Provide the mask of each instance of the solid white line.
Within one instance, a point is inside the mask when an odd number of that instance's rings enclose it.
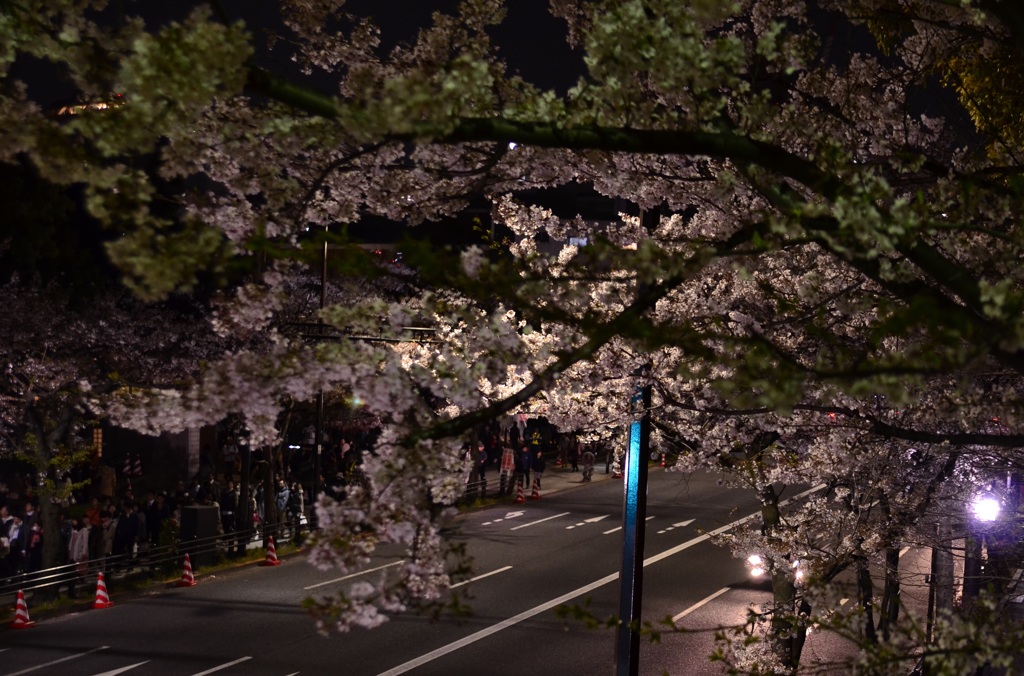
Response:
[[[469,579],[450,586],[453,589],[472,582],[503,572],[512,568],[513,566],[509,565],[504,567]]]
[[[727,587],[719,590],[710,595],[673,617],[673,622],[677,622],[689,614],[697,610],[724,593],[728,592],[730,589]]]
[[[49,662],[25,669],[21,671],[11,673],[5,676],[18,676],[62,663],[103,650],[108,649],[110,646],[101,646],[85,652],[72,655]]]
[[[528,527],[547,521],[571,514],[569,512],[562,513],[532,522],[524,524],[512,528],[509,530],[516,530]]]
[[[96,674],[95,676],[116,676],[119,674],[129,671],[145,664],[149,662],[149,660],[142,662],[110,671],[104,672],[100,674]]]
[[[492,635],[603,586],[620,578],[620,573],[616,572],[586,585],[484,629],[379,674],[377,676],[397,676]],[[711,533],[705,534],[645,560],[643,564],[645,567],[708,539],[713,535],[730,529],[760,515],[760,511],[749,516],[722,527]]]
[[[614,573],[582,587],[505,620],[412,660],[380,674],[377,676],[396,676],[416,668],[454,651],[515,625],[532,617],[589,592],[615,580],[619,579],[619,573]]]
[[[309,590],[343,581],[358,576],[402,564],[405,560],[401,560],[391,563],[351,574],[335,579],[302,588],[305,590]]]
[[[204,676],[230,667],[249,660],[253,658],[250,656],[246,656],[233,661],[193,675],[194,676]]]
[[[378,676],[397,676],[501,631],[557,606],[619,579],[620,573],[616,572],[577,589],[461,639],[379,674]],[[760,511],[724,526],[645,560],[643,566],[645,567],[686,549],[759,516]],[[787,503],[824,488],[824,483],[788,499]]]

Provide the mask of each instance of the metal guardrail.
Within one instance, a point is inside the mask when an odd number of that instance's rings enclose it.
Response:
[[[27,593],[34,592],[54,598],[64,595],[71,597],[81,594],[96,582],[99,573],[103,572],[108,585],[114,580],[132,578],[143,580],[166,579],[183,570],[184,555],[188,553],[193,571],[215,562],[226,561],[240,548],[263,547],[263,528],[221,534],[206,538],[180,540],[171,544],[149,548],[129,554],[113,555],[90,560],[83,571],[74,563],[41,570],[17,574],[0,579],[0,599],[16,595],[19,591]],[[294,538],[297,526],[289,522],[267,524],[269,533],[277,542]],[[300,526],[307,533],[309,526]]]

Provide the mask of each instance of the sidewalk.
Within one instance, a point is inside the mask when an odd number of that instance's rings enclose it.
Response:
[[[563,491],[589,484],[583,481],[582,471],[572,472],[569,464],[560,467],[550,462],[542,476],[540,493],[542,497],[546,495]],[[595,483],[612,479],[613,475],[609,471],[606,475],[603,464],[596,465],[590,483]]]
[[[605,473],[603,463],[596,465],[590,482],[583,482],[582,464],[579,471],[575,472],[571,471],[571,465],[557,466],[552,462],[548,460],[547,469],[542,473],[540,495],[541,497],[607,480],[613,479],[613,473]],[[509,488],[508,492],[504,496],[499,496],[500,479],[497,471],[487,473],[485,497],[488,501],[513,501],[516,494],[516,488],[514,482]],[[465,502],[459,502],[466,506],[486,506],[479,503],[479,483],[475,484],[467,484]],[[530,480],[524,488],[524,497],[529,499],[532,492],[532,475]]]

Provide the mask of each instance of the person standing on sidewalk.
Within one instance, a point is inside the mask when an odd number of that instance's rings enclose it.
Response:
[[[596,457],[589,444],[585,449],[582,456],[583,468],[583,482],[590,482],[592,479]]]
[[[522,446],[515,456],[515,466],[516,482],[517,486],[521,486],[525,492],[529,487],[529,477],[532,461],[530,454],[527,446]]]
[[[579,468],[578,464],[581,451],[581,443],[577,434],[573,434],[570,440],[569,447],[569,460],[571,464],[571,472],[578,472]]]
[[[474,478],[477,482],[480,499],[486,497],[486,470],[489,457],[485,444],[482,442],[478,442],[475,458],[474,474]]]
[[[533,485],[538,491],[541,487],[541,479],[546,467],[546,462],[543,456],[543,452],[540,448],[536,448],[533,453],[530,469],[532,470],[533,476]]]
[[[234,533],[236,526],[236,514],[239,509],[239,501],[240,493],[233,480],[228,479],[226,490],[220,502],[220,515],[224,534],[230,536]]]

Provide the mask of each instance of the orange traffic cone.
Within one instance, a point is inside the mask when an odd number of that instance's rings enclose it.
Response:
[[[115,604],[110,600],[105,582],[104,574],[101,570],[98,574],[96,593],[94,603],[92,607],[96,609],[102,609],[111,607]]]
[[[184,558],[183,569],[183,573],[182,577],[176,585],[180,587],[188,587],[195,586],[197,583],[194,577],[190,559],[190,555],[186,553]]]
[[[281,564],[281,561],[277,558],[275,545],[273,537],[268,537],[267,551],[265,560],[260,563],[261,566],[277,566]]]
[[[514,502],[517,503],[525,503],[525,499],[523,487],[523,483],[521,481],[517,483],[517,489],[516,496]]]
[[[26,628],[34,626],[35,622],[30,620],[28,612],[27,605],[23,591],[19,590],[17,593],[16,610],[14,619],[9,626],[15,629]]]
[[[660,467],[665,468],[666,466],[666,453],[661,453]]]
[[[540,479],[535,477],[532,488],[531,499],[540,499]]]

